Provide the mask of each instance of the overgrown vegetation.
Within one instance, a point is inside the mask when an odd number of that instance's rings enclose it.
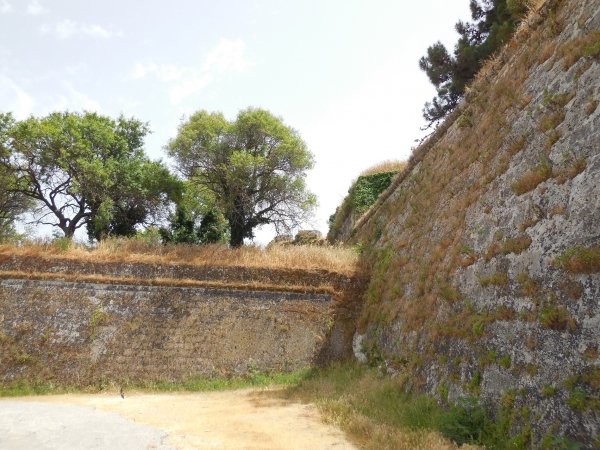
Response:
[[[329,229],[328,238],[331,242],[337,240],[342,227],[349,218],[353,218],[353,222],[376,202],[380,194],[390,186],[392,180],[399,171],[403,170],[406,166],[406,162],[396,161],[385,161],[365,170],[351,186],[341,205],[337,208],[335,213],[329,217]]]
[[[162,244],[156,231],[131,238],[112,238],[101,241],[93,248],[67,240],[23,242],[21,245],[9,244],[0,245],[0,256],[19,255],[26,257],[54,257],[94,262],[105,262],[116,261],[134,263],[215,266],[257,267],[279,269],[322,270],[351,275],[365,271],[366,268],[356,252],[350,249],[338,247],[294,246],[270,246],[264,249],[256,246],[246,246],[234,249],[218,244],[200,246],[181,244]]]
[[[531,191],[537,187],[541,183],[549,179],[552,175],[552,166],[546,158],[542,158],[541,162],[532,170],[523,175],[523,176],[511,185],[511,189],[515,194],[520,195]]]

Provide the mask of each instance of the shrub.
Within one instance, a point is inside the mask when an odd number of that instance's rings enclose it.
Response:
[[[448,412],[442,415],[440,419],[441,424],[440,428],[441,434],[460,445],[468,443],[479,443],[487,421],[487,414],[479,399],[472,397],[465,398],[459,397],[457,403],[451,406]]]
[[[547,384],[544,384],[541,389],[540,394],[544,397],[549,397],[555,395],[556,389],[555,391],[555,387]]]
[[[580,388],[576,388],[570,395],[566,402],[571,408],[582,412],[587,409],[587,403],[588,397],[586,393]]]
[[[396,171],[390,171],[364,176],[359,176],[359,177],[356,183],[354,199],[354,208],[359,213],[366,211],[370,206],[374,204],[379,196],[390,184],[392,179],[398,172]]]
[[[473,336],[476,338],[478,338],[482,336],[484,328],[484,323],[481,321],[477,321],[477,322],[473,324],[472,328]]]
[[[452,303],[461,299],[461,294],[456,290],[450,286],[444,284],[444,285],[440,286],[440,287],[438,291],[440,296],[446,301],[450,303]]]
[[[539,284],[529,276],[527,272],[523,272],[517,276],[516,280],[521,284],[521,295],[528,297],[532,297],[539,289]]]
[[[499,360],[498,359],[498,364],[506,368],[506,369],[510,368],[511,363],[511,359],[509,354],[506,354],[504,357]]]

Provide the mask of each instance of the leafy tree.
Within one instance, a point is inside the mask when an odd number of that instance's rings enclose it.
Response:
[[[197,225],[197,219],[192,218],[192,214],[181,205],[178,205],[174,213],[170,218],[169,228],[160,228],[159,231],[163,242],[168,243],[207,244],[225,242],[227,234],[227,224],[221,214],[210,209],[201,219],[199,225]]]
[[[15,231],[13,226],[16,219],[22,214],[26,212],[31,208],[32,204],[29,199],[17,192],[12,191],[16,181],[13,177],[0,167],[0,242],[14,235]]]
[[[510,39],[520,19],[524,14],[530,0],[470,0],[470,9],[473,23],[458,22],[454,27],[460,36],[452,56],[440,41],[427,48],[427,55],[422,57],[419,61],[419,66],[427,75],[431,83],[437,88],[437,96],[431,102],[427,102],[423,110],[423,117],[429,122],[430,126],[440,120],[457,106],[464,93],[466,85],[473,80],[484,60],[488,58]]]
[[[151,162],[143,153],[143,139],[149,131],[146,124],[135,119],[127,119],[122,116],[116,120],[93,113],[54,112],[40,119],[32,117],[23,121],[15,121],[10,114],[0,114],[0,121],[3,125],[0,131],[0,167],[16,181],[7,191],[12,195],[24,196],[36,202],[35,214],[37,223],[48,224],[59,228],[67,238],[71,238],[77,229],[86,224],[90,237],[99,238],[107,234],[129,234],[135,225],[145,222],[154,210],[178,195],[178,183],[159,162]]]
[[[313,167],[313,155],[306,149],[306,145],[295,130],[283,124],[281,119],[262,109],[250,108],[240,111],[235,121],[229,123],[221,113],[197,112],[180,125],[177,137],[171,140],[166,147],[181,172],[211,197],[215,208],[223,213],[230,226],[230,245],[236,247],[242,245],[244,238],[252,238],[254,228],[264,224],[274,224],[278,232],[287,230],[293,225],[307,220],[316,202],[316,197],[305,188],[305,171]]]
[[[186,181],[183,184],[183,191],[174,212],[169,215],[168,226],[158,229],[163,243],[207,244],[212,243],[227,242],[228,232],[228,224],[222,214],[214,210],[214,202],[212,194],[196,184]]]
[[[167,204],[171,201],[179,201],[183,187],[181,182],[176,179],[162,163],[148,160],[141,153],[140,157],[124,159],[113,175],[113,179],[117,180],[101,199],[91,206],[92,215],[88,228],[89,238],[101,239],[109,235],[114,236],[132,236],[136,234],[138,225],[144,225],[153,224],[163,220],[168,212]]]
[[[16,178],[8,171],[4,167],[0,166],[0,242],[14,234],[13,224],[17,217],[30,209],[32,205],[30,200],[19,193],[15,192]],[[12,116],[8,115],[0,115],[0,157],[6,154],[2,146],[3,131],[11,124]]]

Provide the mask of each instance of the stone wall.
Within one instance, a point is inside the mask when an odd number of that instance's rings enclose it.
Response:
[[[85,385],[111,381],[116,383],[128,380],[179,380],[196,376],[226,376],[243,374],[250,370],[271,371],[292,371],[350,355],[355,324],[355,299],[365,282],[338,275],[297,271],[268,271],[257,269],[171,266],[113,263],[90,263],[58,258],[4,257],[0,264],[0,372],[4,385],[23,380]]]
[[[360,242],[373,263],[373,274],[362,316],[361,337],[370,359],[411,375],[413,386],[437,396],[442,403],[453,402],[459,397],[475,395],[508,415],[510,431],[534,447],[548,445],[559,434],[593,448],[600,433],[600,268],[597,257],[600,246],[600,62],[597,54],[600,43],[600,0],[551,0],[523,27],[495,61],[488,64],[460,106],[429,141],[415,152],[408,169],[356,225],[351,243]],[[579,266],[563,264],[579,252],[581,256]]]

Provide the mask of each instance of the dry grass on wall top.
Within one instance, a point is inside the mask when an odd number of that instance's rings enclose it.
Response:
[[[18,255],[24,257],[52,257],[94,262],[114,262],[155,264],[238,267],[251,268],[282,269],[314,271],[326,271],[349,276],[365,272],[357,253],[349,249],[336,247],[292,246],[274,246],[264,249],[253,246],[245,246],[238,249],[232,249],[222,245],[211,245],[195,246],[182,244],[176,245],[164,245],[149,243],[141,239],[108,239],[98,243],[94,249],[80,244],[59,241],[58,243],[31,243],[18,246],[10,244],[0,245],[0,255]]]
[[[387,172],[399,172],[403,170],[407,165],[407,161],[393,160],[385,160],[363,171],[360,175],[362,176],[366,176],[378,173]]]

